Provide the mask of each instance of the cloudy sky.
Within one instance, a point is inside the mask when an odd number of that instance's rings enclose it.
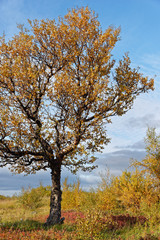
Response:
[[[150,93],[141,95],[137,98],[133,107],[127,114],[121,117],[116,117],[112,118],[112,124],[106,125],[106,130],[112,142],[106,146],[102,154],[97,154],[98,158],[97,163],[99,167],[91,173],[87,173],[79,172],[75,177],[63,168],[62,179],[68,176],[69,181],[72,182],[79,178],[83,188],[95,187],[100,180],[100,173],[109,168],[111,173],[116,175],[121,174],[121,171],[128,168],[130,159],[133,158],[140,160],[145,156],[144,139],[148,127],[156,127],[158,134],[160,131],[160,44],[160,0],[75,0],[26,0],[0,0],[0,35],[5,34],[8,40],[17,32],[17,24],[22,24],[27,25],[27,19],[55,19],[66,14],[68,9],[75,7],[88,6],[98,14],[98,18],[103,29],[106,29],[109,25],[113,25],[117,27],[121,26],[121,41],[119,41],[113,53],[116,59],[121,58],[125,52],[129,52],[133,67],[139,66],[141,72],[150,77],[155,77],[155,91]],[[38,174],[25,177],[22,175],[12,175],[6,167],[0,170],[0,194],[10,195],[21,190],[22,187],[32,186],[33,187],[37,186],[40,182],[45,185],[50,184],[50,176],[49,172],[42,172]]]

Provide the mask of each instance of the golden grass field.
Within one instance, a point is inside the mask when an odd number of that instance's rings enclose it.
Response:
[[[146,179],[138,178],[140,182],[135,182],[135,178],[134,173],[131,174],[129,182],[125,181],[124,174],[123,172],[121,177],[112,179],[112,181],[108,181],[108,176],[102,177],[102,181],[98,188],[89,192],[82,191],[79,181],[73,184],[68,184],[66,179],[63,184],[62,207],[62,217],[65,217],[65,221],[62,225],[58,225],[48,228],[44,226],[46,220],[49,213],[49,203],[50,187],[45,187],[41,185],[35,189],[28,188],[22,190],[19,196],[8,197],[0,196],[0,239],[5,240],[11,239],[13,240],[24,239],[67,240],[71,239],[76,240],[92,239],[99,240],[97,239],[141,240],[160,240],[160,210],[159,193],[153,191],[153,189],[149,188],[149,184]]]

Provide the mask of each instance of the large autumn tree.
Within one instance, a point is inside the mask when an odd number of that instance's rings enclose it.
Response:
[[[13,36],[12,40],[6,41],[2,36],[0,47],[0,162],[1,167],[8,165],[14,171],[18,173],[24,172],[28,174],[33,173],[42,169],[51,169],[52,186],[50,204],[50,214],[47,220],[47,225],[61,223],[61,190],[60,181],[62,164],[74,172],[79,169],[86,170],[91,170],[95,152],[100,151],[109,140],[106,134],[105,124],[110,122],[112,116],[125,114],[132,106],[135,99],[139,94],[153,88],[153,80],[143,76],[137,69],[132,69],[129,57],[126,55],[117,64],[110,53],[119,39],[120,29],[110,27],[103,32],[95,14],[87,8],[78,8],[70,11],[64,17],[59,19],[58,24],[53,20],[30,21],[30,30],[27,30],[22,27],[17,35]]]

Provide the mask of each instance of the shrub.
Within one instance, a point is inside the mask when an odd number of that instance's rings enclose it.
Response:
[[[2,195],[0,195],[0,200],[5,200],[10,198]]]
[[[99,239],[100,235],[104,235],[103,234],[107,227],[108,223],[109,222],[105,223],[102,213],[100,212],[102,211],[98,211],[93,209],[90,209],[86,211],[85,217],[78,217],[76,223],[76,229],[78,233],[78,236],[82,238],[79,239]]]
[[[105,177],[103,174],[101,177],[101,183],[97,190],[98,200],[97,204],[98,204],[99,209],[110,212],[116,213],[125,211],[133,213],[139,213],[142,203],[144,203],[148,206],[155,204],[159,201],[159,195],[156,189],[154,188],[153,181],[149,175],[135,168],[133,171],[123,171],[121,175],[116,177],[110,176],[108,172]]]
[[[62,185],[62,209],[65,210],[74,209],[78,209],[80,208],[83,192],[81,188],[80,189],[80,184],[79,180],[75,183],[71,184],[68,184],[68,178],[66,178]]]
[[[158,197],[156,192],[154,190],[153,186],[152,181],[149,175],[144,175],[144,173],[136,168],[135,171],[130,172],[128,171],[124,171],[121,176],[117,177],[115,177],[112,183],[112,190],[116,195],[122,206],[123,207],[127,210],[131,211],[132,212],[139,212],[140,206],[142,202],[144,202],[149,205],[154,204],[158,201]]]
[[[97,189],[97,205],[100,210],[103,210],[109,212],[115,211],[114,212],[119,208],[119,202],[117,197],[117,193],[114,192],[113,183],[113,181],[114,177],[110,175],[109,169],[108,171],[107,169],[106,173],[100,174],[101,180],[101,181]]]
[[[46,193],[46,192],[43,187],[44,186],[39,186],[41,187],[31,189],[31,187],[30,187],[27,189],[22,188],[22,190],[21,194],[19,198],[19,202],[23,205],[23,207],[33,210],[35,210],[41,207],[42,206],[43,206],[42,198],[43,200],[43,198]]]

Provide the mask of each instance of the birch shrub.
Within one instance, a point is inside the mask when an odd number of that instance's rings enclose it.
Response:
[[[41,186],[37,188],[33,188],[29,187],[26,189],[22,188],[21,194],[19,198],[19,201],[21,205],[25,208],[32,210],[34,210],[34,211],[43,206],[43,198],[47,193],[47,192],[43,186]]]

